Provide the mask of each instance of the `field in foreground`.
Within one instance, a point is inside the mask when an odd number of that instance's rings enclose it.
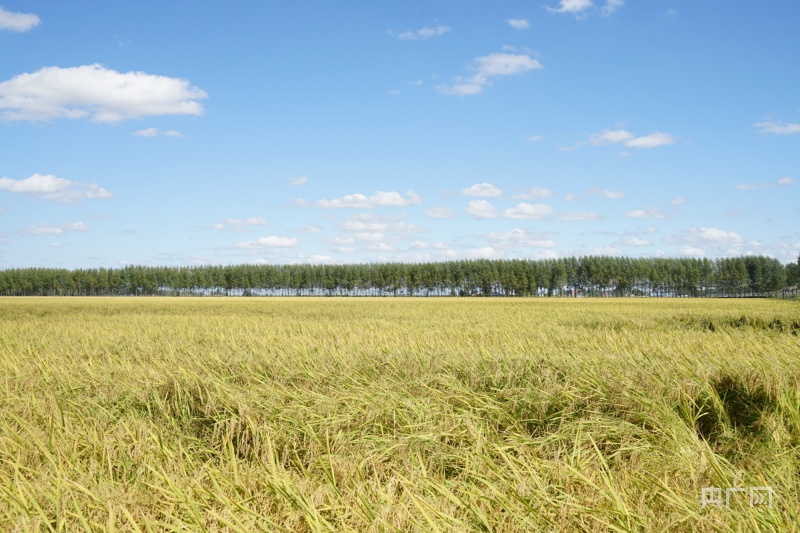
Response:
[[[0,299],[0,529],[6,531],[116,530],[265,531],[583,531],[733,530],[800,531],[800,308],[797,303],[759,300],[359,299]],[[731,492],[730,508],[700,505],[702,488],[754,487],[772,487],[774,504],[751,507],[748,493]]]

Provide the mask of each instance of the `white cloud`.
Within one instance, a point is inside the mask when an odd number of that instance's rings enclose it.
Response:
[[[248,241],[236,244],[236,248],[243,248],[247,249],[258,248],[276,247],[287,248],[296,246],[298,242],[296,238],[290,238],[274,236],[270,236],[266,237],[262,237],[253,241]]]
[[[403,222],[391,217],[383,216],[378,216],[368,213],[364,213],[344,221],[337,226],[344,231],[374,232],[376,231],[381,232],[385,231],[392,232],[416,232],[421,230],[416,226]]]
[[[208,97],[204,91],[191,85],[188,80],[137,72],[120,73],[97,64],[67,68],[45,67],[35,72],[20,74],[0,84],[0,118],[10,121],[24,120],[36,121],[60,118],[75,119],[88,117],[95,122],[112,123],[149,116],[174,115],[202,115],[205,108],[198,102]]]
[[[565,196],[565,201],[569,202],[573,202],[578,200],[581,198],[580,197],[574,194],[570,193],[566,195]]]
[[[546,6],[546,10],[556,13],[567,13],[578,14],[593,6],[592,0],[560,0],[558,8]]]
[[[22,234],[27,235],[32,235],[36,236],[41,235],[62,236],[72,232],[84,233],[90,231],[90,229],[84,222],[75,222],[60,225],[58,226],[52,226],[48,224],[43,224],[21,231]]]
[[[569,13],[581,17],[585,16],[585,12],[594,5],[593,0],[560,0],[558,7],[545,6],[545,9],[553,13]],[[609,16],[625,5],[623,0],[606,0],[605,4],[599,11],[602,16]]]
[[[694,227],[687,231],[667,237],[667,242],[674,243],[683,243],[691,245],[703,244],[707,244],[719,246],[733,246],[742,244],[744,240],[739,234],[733,231],[727,231],[717,228],[708,228],[704,227],[700,228]]]
[[[756,123],[756,127],[760,133],[768,133],[780,135],[791,135],[800,133],[800,123],[792,123],[768,121],[764,121]]]
[[[666,219],[667,215],[660,208],[657,207],[649,209],[639,209],[631,210],[627,211],[625,215],[627,218],[642,219]]]
[[[380,232],[359,232],[351,235],[340,235],[330,240],[330,242],[341,245],[352,244],[359,242],[371,242],[386,241],[386,235]]]
[[[673,199],[669,202],[670,207],[671,206],[675,206],[684,204],[687,200],[683,197],[677,197]]]
[[[384,252],[393,251],[396,249],[394,247],[384,242],[380,242],[365,246],[364,250]]]
[[[792,185],[796,181],[792,178],[787,176],[780,178],[774,182],[764,182],[757,184],[751,184],[741,183],[736,185],[736,189],[741,190],[757,190],[769,188],[773,186],[773,185],[784,186]]]
[[[490,246],[485,246],[487,247],[474,248],[467,251],[467,253],[470,257],[482,259],[490,259],[501,258],[504,254]]]
[[[156,137],[158,134],[158,129],[154,127],[144,129],[135,131],[134,130],[133,135],[143,137]]]
[[[34,14],[31,14],[12,12],[6,10],[0,5],[0,30],[7,30],[19,32],[26,32],[37,26],[41,21],[39,17]]]
[[[532,135],[527,138],[528,141],[533,142],[537,142],[545,139],[545,137],[541,135]]]
[[[498,197],[502,195],[502,190],[495,186],[489,183],[479,183],[463,189],[461,191],[462,196],[482,197]]]
[[[309,256],[309,261],[316,263],[327,263],[334,262],[334,260],[331,256],[327,255],[324,255],[317,254]]]
[[[610,130],[606,129],[598,133],[590,134],[589,143],[596,146],[603,146],[625,142],[635,137],[632,133],[625,130]]]
[[[426,40],[433,37],[441,36],[447,33],[451,30],[448,26],[443,25],[439,25],[434,27],[426,27],[413,31],[405,31],[396,36],[401,40],[407,40],[411,41],[422,40]]]
[[[642,137],[638,137],[625,141],[624,145],[629,148],[644,149],[650,149],[673,144],[677,141],[676,137],[670,134],[661,132],[654,132]]]
[[[588,143],[595,146],[605,146],[619,144],[623,144],[626,148],[643,149],[650,149],[673,144],[677,141],[676,137],[670,134],[662,132],[654,132],[644,136],[636,137],[633,133],[623,129],[613,130],[606,129],[590,135]],[[624,153],[620,155],[628,155],[630,154]]]
[[[701,248],[690,246],[685,246],[680,248],[679,252],[683,255],[690,256],[705,256],[707,252]]]
[[[507,24],[514,29],[519,30],[524,30],[530,28],[529,22],[523,18],[518,19],[507,19]]]
[[[304,184],[308,182],[308,177],[306,176],[297,176],[299,177],[290,178],[289,180],[289,184],[293,186],[299,186]]]
[[[742,183],[736,185],[736,189],[741,190],[756,190],[768,188],[772,185],[770,182],[765,182],[758,184],[746,184]]]
[[[14,180],[6,177],[0,178],[0,190],[4,190],[17,193],[32,194],[45,199],[60,202],[71,202],[84,199],[95,199],[112,198],[112,193],[94,183],[84,183],[68,180],[51,175],[42,175],[37,173],[27,178],[20,180]]]
[[[594,213],[584,212],[572,211],[559,214],[559,219],[563,221],[568,222],[590,220],[599,220],[604,217]]]
[[[405,197],[398,192],[391,192],[377,191],[373,195],[368,196],[358,193],[338,198],[330,199],[322,199],[315,202],[316,206],[328,209],[339,208],[370,208],[382,206],[389,207],[403,207],[411,205],[420,204],[423,200],[412,190],[408,190]]]
[[[612,200],[616,200],[620,199],[624,197],[624,191],[612,191],[602,188],[596,187],[589,191],[591,194],[600,195],[604,197]]]
[[[617,248],[607,246],[605,247],[597,247],[592,250],[592,255],[609,256],[615,256],[622,255],[623,251]]]
[[[547,188],[541,187],[531,187],[526,189],[521,193],[517,195],[513,196],[513,198],[518,199],[530,199],[547,198],[553,196],[553,191]]]
[[[263,226],[267,225],[267,221],[262,217],[250,217],[252,218],[240,219],[230,218],[218,223],[212,224],[212,229],[221,231],[230,230],[241,231],[248,226]]]
[[[507,232],[497,233],[490,233],[486,236],[493,241],[498,241],[506,243],[514,243],[521,246],[549,248],[556,247],[555,240],[545,237],[532,235],[522,228],[517,228]]]
[[[507,218],[537,220],[552,214],[553,210],[549,205],[540,203],[532,204],[521,202],[515,206],[504,210],[503,216]]]
[[[475,58],[472,68],[476,73],[468,78],[457,78],[451,85],[439,85],[435,88],[442,94],[461,96],[475,95],[481,93],[494,77],[519,74],[544,68],[539,61],[525,54],[503,53],[493,53],[488,55]]]
[[[485,200],[478,200],[474,201],[470,201],[466,210],[467,213],[477,219],[495,218],[497,215],[497,210],[492,204]]]
[[[649,246],[652,244],[649,240],[636,237],[632,237],[622,242],[623,245],[630,246]]]
[[[447,206],[439,206],[430,208],[426,211],[426,215],[430,218],[439,219],[447,219],[452,218],[453,212],[451,208]]]
[[[133,135],[143,137],[149,138],[158,136],[162,136],[178,138],[183,137],[182,132],[175,130],[171,130],[161,131],[153,127],[144,129],[135,131],[134,130]]]
[[[299,231],[303,233],[320,233],[324,231],[324,230],[325,229],[318,225],[314,224],[310,224],[305,226],[301,228],[300,229]]]
[[[624,5],[624,0],[608,0],[604,6],[601,11],[604,16],[608,16],[612,14]]]

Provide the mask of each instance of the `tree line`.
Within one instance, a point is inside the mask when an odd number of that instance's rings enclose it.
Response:
[[[541,260],[467,260],[419,263],[403,263],[254,265],[173,267],[128,266],[117,268],[76,269],[28,268],[0,270],[0,295],[11,296],[197,295],[296,296],[534,296],[589,297],[612,296],[677,297],[763,296],[778,292],[796,294],[800,278],[800,261],[784,265],[776,259],[763,256],[749,256],[717,259],[677,258],[639,258],[595,256]]]

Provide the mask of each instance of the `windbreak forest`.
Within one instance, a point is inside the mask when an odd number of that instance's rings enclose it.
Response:
[[[800,273],[800,261],[785,266],[777,259],[761,256],[749,256],[711,260],[690,258],[640,258],[588,256],[546,260],[470,260],[422,263],[382,263],[335,265],[304,264],[173,267],[126,266],[121,268],[79,269],[75,270],[44,268],[9,269],[0,271],[0,296],[96,296],[195,295],[258,296],[549,296],[572,297],[629,296],[654,297],[705,297],[787,295],[796,294]]]

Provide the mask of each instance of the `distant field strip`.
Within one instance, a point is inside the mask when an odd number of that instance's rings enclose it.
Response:
[[[770,300],[629,299],[133,298],[0,298],[0,531],[500,531],[800,531],[800,304]],[[701,491],[711,487],[771,487],[774,504],[751,506],[745,495],[732,499],[730,507],[700,506]]]

